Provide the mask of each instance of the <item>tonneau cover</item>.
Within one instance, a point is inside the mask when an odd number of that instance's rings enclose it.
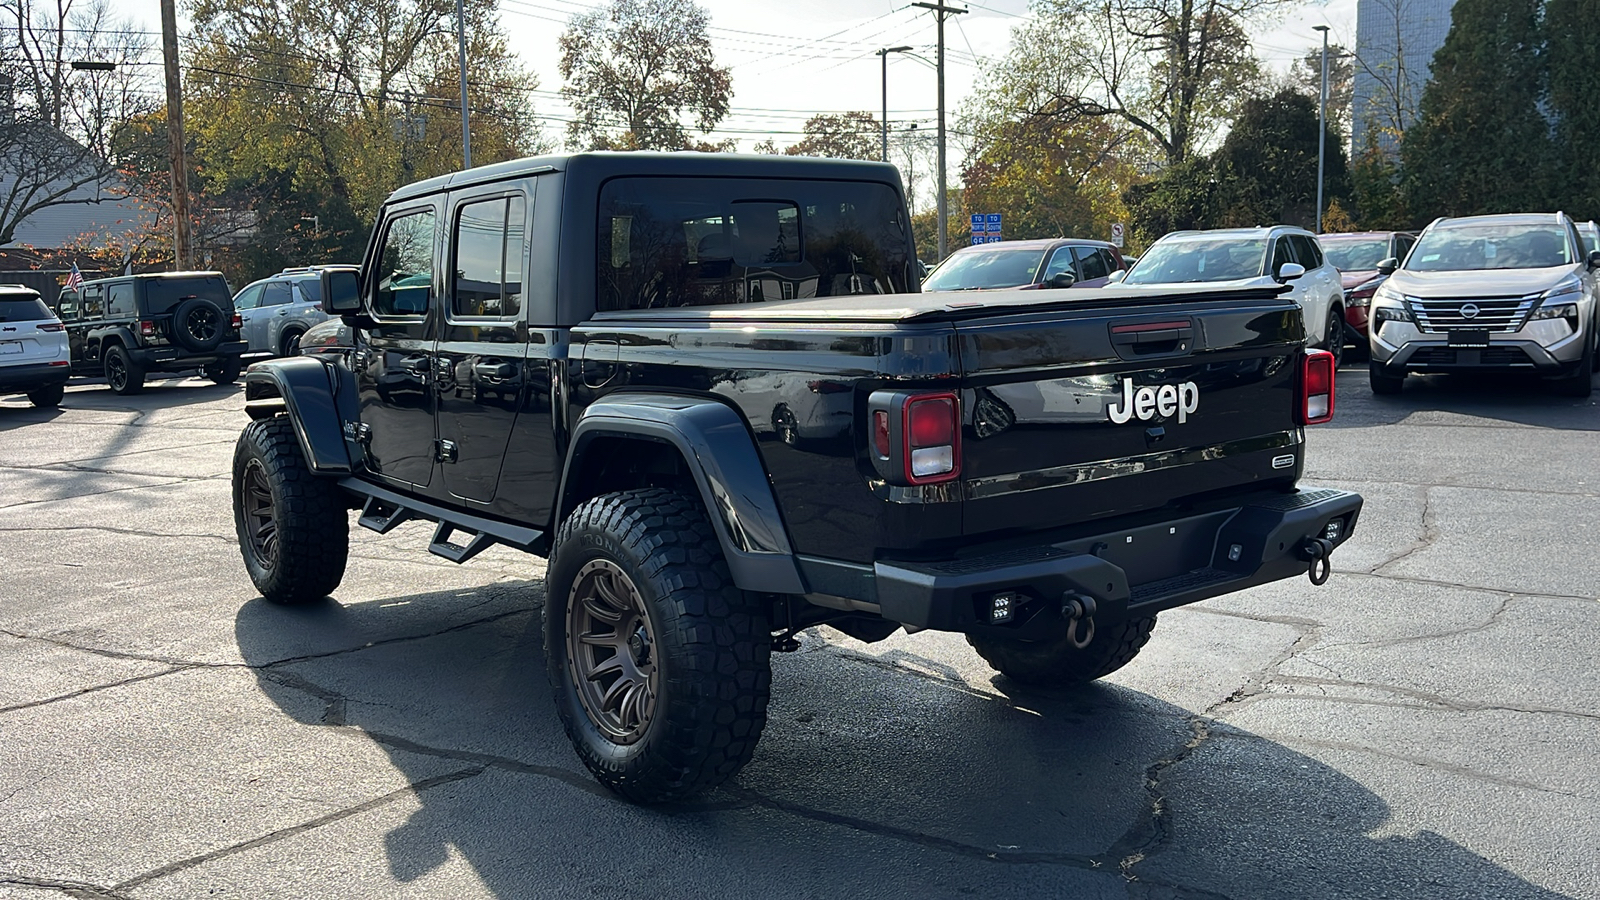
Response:
[[[1120,287],[1116,289],[1002,290],[998,291],[836,296],[755,303],[597,312],[592,319],[597,322],[646,319],[652,322],[849,322],[875,323],[965,321],[979,318],[1058,309],[1111,308],[1216,300],[1273,301],[1288,288],[1284,286],[1248,288],[1198,286],[1176,290],[1169,287]]]

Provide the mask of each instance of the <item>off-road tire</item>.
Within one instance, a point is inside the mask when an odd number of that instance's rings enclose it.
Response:
[[[64,386],[59,384],[38,389],[27,394],[27,398],[34,407],[45,408],[58,406],[64,397]]]
[[[1405,377],[1390,375],[1383,372],[1379,363],[1375,361],[1369,361],[1369,379],[1372,393],[1376,395],[1396,395],[1402,393]]]
[[[770,690],[770,630],[764,601],[735,587],[706,512],[696,499],[671,490],[654,488],[624,491],[594,498],[577,507],[559,528],[548,573],[544,620],[547,667],[558,713],[578,756],[599,782],[634,803],[679,801],[724,782],[749,762],[765,724]],[[621,741],[607,735],[584,707],[576,672],[591,663],[574,655],[568,638],[569,608],[580,571],[612,563],[631,583],[649,633],[650,664],[659,690],[636,734]]]
[[[233,384],[237,381],[243,368],[242,360],[237,357],[227,357],[206,365],[203,369],[204,376],[219,385]]]
[[[300,341],[304,334],[304,329],[292,328],[286,331],[280,336],[279,349],[279,356],[298,356]]]
[[[332,479],[313,473],[305,459],[289,418],[281,415],[249,423],[238,438],[233,465],[233,501],[236,531],[244,562],[253,583],[267,601],[284,605],[314,602],[328,596],[339,584],[346,568],[349,545],[347,502]],[[261,528],[269,524],[275,545],[269,552],[260,545]]]
[[[984,636],[967,635],[968,642],[991,667],[1013,681],[1028,685],[1055,686],[1085,683],[1107,676],[1132,661],[1149,640],[1156,623],[1156,616],[1130,619],[1109,627],[1098,627],[1088,646],[1080,650],[1072,645],[1066,636],[1046,641],[1029,642]]]
[[[103,365],[107,385],[115,394],[127,396],[139,393],[143,390],[146,374],[143,368],[134,363],[128,351],[120,344],[112,344],[107,348]]]
[[[216,349],[223,341],[229,324],[222,308],[214,301],[201,297],[192,297],[177,306],[173,312],[171,322],[172,340],[180,346],[195,353],[208,353]],[[197,329],[203,329],[204,333],[197,333]]]

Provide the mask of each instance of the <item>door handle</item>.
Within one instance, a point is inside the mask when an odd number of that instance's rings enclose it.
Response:
[[[400,367],[404,373],[420,379],[426,379],[430,368],[428,357],[413,357],[403,361]]]
[[[515,376],[515,367],[510,363],[500,362],[502,363],[480,362],[473,366],[474,375],[481,379],[487,379],[504,380]]]

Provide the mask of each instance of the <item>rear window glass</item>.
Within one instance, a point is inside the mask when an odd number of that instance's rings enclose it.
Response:
[[[663,308],[858,294],[885,294],[911,291],[909,237],[898,192],[881,183],[719,178],[628,177],[609,180],[601,190],[596,254],[599,310]]]
[[[320,279],[303,279],[297,283],[306,301],[319,304],[322,302],[322,296]]]
[[[20,322],[46,320],[56,318],[46,304],[39,298],[13,299],[0,299],[0,322]]]
[[[156,314],[169,312],[184,301],[194,297],[209,299],[225,308],[231,305],[231,293],[225,280],[220,276],[187,278],[161,278],[148,280],[145,284],[145,313]]]

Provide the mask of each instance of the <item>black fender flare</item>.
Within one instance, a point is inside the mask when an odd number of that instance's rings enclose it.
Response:
[[[677,448],[695,480],[736,585],[743,590],[768,593],[801,594],[806,591],[789,538],[752,435],[743,419],[730,407],[714,400],[674,395],[614,392],[586,407],[574,425],[562,471],[555,521],[558,526],[577,504],[573,476],[587,446],[597,437],[608,436],[660,441]]]
[[[354,472],[361,457],[359,439],[360,427],[353,375],[339,367],[314,357],[285,357],[252,364],[244,374],[247,413],[254,419],[285,412],[290,420],[312,471],[333,475],[347,475]]]

